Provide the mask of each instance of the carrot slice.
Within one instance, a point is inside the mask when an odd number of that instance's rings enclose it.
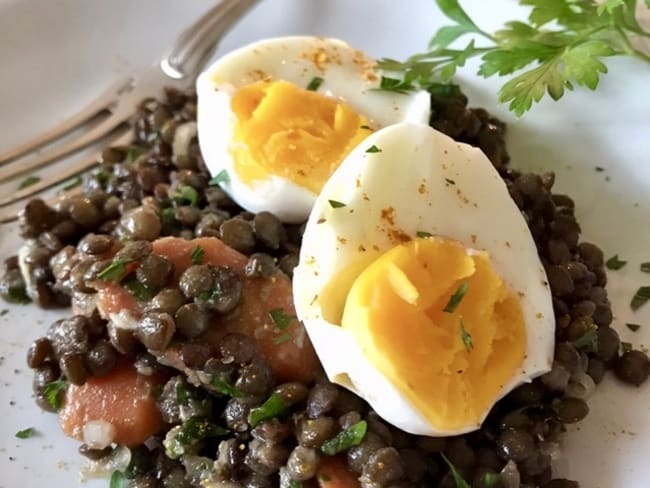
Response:
[[[101,420],[111,423],[115,430],[115,442],[129,446],[137,446],[161,429],[163,423],[151,391],[153,386],[161,383],[161,379],[156,377],[146,377],[138,374],[133,366],[122,362],[107,376],[90,378],[83,386],[71,385],[67,391],[64,405],[59,414],[59,420],[63,431],[67,435],[81,440],[83,435],[83,427],[89,421]]]
[[[357,475],[351,471],[348,467],[344,457],[340,456],[328,457],[324,456],[321,459],[317,477],[320,488],[359,488],[360,486]]]

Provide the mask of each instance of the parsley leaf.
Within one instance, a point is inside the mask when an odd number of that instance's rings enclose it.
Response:
[[[378,153],[383,151],[375,145],[371,145],[366,151],[366,153]]]
[[[31,186],[41,181],[41,177],[34,175],[30,175],[21,181],[19,185],[18,189],[23,189],[27,187]]]
[[[48,403],[52,408],[53,410],[58,411],[62,406],[63,399],[62,398],[62,393],[64,393],[67,388],[67,381],[60,379],[47,384],[44,390],[44,395]]]
[[[323,83],[324,79],[321,77],[315,76],[317,77],[312,78],[312,79],[307,86],[306,89],[310,91],[317,91]]]
[[[192,264],[197,265],[201,264],[203,261],[205,252],[201,246],[197,245],[193,250],[191,253],[190,258]]]
[[[82,179],[81,175],[76,177],[68,181],[66,185],[62,187],[62,191],[66,192],[71,190],[81,185],[82,183]]]
[[[115,259],[113,262],[97,274],[97,277],[102,280],[107,281],[118,282],[122,280],[127,273],[126,261],[119,259]]]
[[[114,471],[111,475],[109,484],[109,488],[126,488],[128,482],[126,476],[123,472],[119,471]]]
[[[430,233],[425,231],[417,231],[415,235],[419,238],[426,238],[431,237],[434,235]]]
[[[15,437],[21,439],[27,439],[34,436],[35,434],[35,429],[32,427],[30,427],[16,432]]]
[[[618,270],[625,266],[628,262],[620,259],[619,260],[618,253],[607,260],[605,264],[608,270]]]
[[[633,350],[633,345],[629,342],[621,341],[621,349],[623,353],[629,352]]]
[[[644,272],[645,273],[650,273],[650,262],[645,262],[640,264],[640,271]]]
[[[488,487],[492,487],[496,486],[500,479],[500,475],[497,473],[487,472],[485,473],[484,473],[481,479],[482,479],[482,486]]]
[[[141,156],[145,151],[142,147],[132,146],[127,152],[125,156],[125,162],[127,163],[131,163],[133,162]]]
[[[471,488],[471,486],[464,480],[455,467],[443,453],[440,454],[446,464],[448,465],[456,486],[456,488]]]
[[[245,396],[244,392],[238,389],[229,383],[219,378],[215,377],[211,382],[212,386],[220,393],[230,396],[234,398],[239,398]]]
[[[283,333],[275,337],[274,336],[273,342],[274,344],[279,345],[291,340],[292,337],[290,333],[286,332],[288,333]]]
[[[272,393],[266,401],[261,406],[251,409],[248,416],[248,422],[253,428],[263,421],[280,416],[287,412],[288,406],[282,397],[276,393]]]
[[[138,279],[134,277],[126,280],[123,284],[124,288],[126,288],[134,297],[137,301],[142,302],[150,300],[156,295],[156,289],[138,280]]]
[[[453,313],[456,309],[464,297],[468,290],[469,286],[468,281],[463,281],[458,287],[456,291],[452,295],[443,310],[444,312],[449,313]]]
[[[346,206],[346,204],[339,201],[333,200],[329,199],[331,200],[328,200],[329,203],[332,208],[341,208]]]
[[[643,286],[638,288],[630,303],[630,307],[635,311],[638,309],[650,300],[650,286]]]
[[[287,328],[294,319],[296,319],[296,316],[286,314],[282,308],[277,308],[269,311],[269,316],[274,324],[278,329],[283,330]]]
[[[181,205],[184,204],[188,204],[192,206],[197,206],[199,199],[199,195],[197,191],[192,187],[187,185],[183,185],[178,188],[175,192],[170,195],[171,199],[176,203]]]
[[[598,334],[596,328],[589,328],[585,333],[575,340],[573,341],[573,345],[577,348],[582,350],[586,352],[594,352],[594,353],[598,351]]]
[[[229,183],[230,181],[230,177],[226,169],[222,169],[219,173],[209,180],[209,186],[216,186],[220,184],[221,183]]]
[[[599,84],[600,76],[608,72],[604,60],[610,56],[627,55],[650,64],[650,56],[629,42],[633,36],[650,37],[650,32],[639,24],[635,16],[636,0],[607,0],[601,3],[583,0],[520,0],[520,4],[530,8],[528,22],[510,21],[492,35],[483,31],[461,7],[459,0],[436,0],[438,7],[453,23],[439,28],[430,41],[426,52],[413,55],[403,62],[385,58],[379,62],[379,68],[391,74],[381,80],[379,89],[402,92],[418,89],[426,89],[436,82],[447,82],[471,57],[480,57],[478,72],[483,77],[516,75],[503,85],[499,93],[499,101],[508,103],[511,111],[520,117],[547,94],[556,101],[576,85],[595,90]],[[452,45],[467,37],[472,39],[461,49],[452,49]]]
[[[626,327],[630,330],[634,332],[638,331],[640,328],[641,327],[640,324],[630,323],[626,323]]]
[[[348,428],[340,432],[333,437],[323,442],[320,448],[323,453],[329,456],[332,456],[347,450],[360,444],[363,440],[367,431],[367,421],[361,420]]]
[[[464,322],[463,318],[461,317],[459,322],[460,324],[461,339],[467,351],[469,352],[473,349],[473,345],[472,338],[468,331],[465,329]]]

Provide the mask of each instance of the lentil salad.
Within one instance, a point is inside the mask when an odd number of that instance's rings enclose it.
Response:
[[[345,445],[338,455],[364,486],[456,486],[455,472],[474,486],[578,486],[572,481],[552,479],[551,463],[565,424],[582,420],[589,410],[584,399],[612,366],[621,380],[640,385],[648,376],[648,358],[639,351],[619,352],[620,340],[611,325],[612,315],[605,288],[606,280],[602,252],[592,244],[581,242],[571,198],[552,193],[553,175],[522,174],[509,168],[503,135],[506,127],[482,110],[468,109],[466,97],[454,90],[433,96],[434,114],[431,125],[459,140],[479,146],[499,170],[513,198],[526,217],[548,273],[558,327],[556,359],[552,372],[513,392],[495,407],[480,431],[451,439],[415,438],[384,424],[360,399],[319,377],[314,383],[278,382],[247,336],[225,335],[218,344],[208,346],[191,340],[202,333],[213,313],[227,312],[241,300],[241,279],[224,269],[199,262],[183,271],[176,287],[171,261],[153,252],[150,242],[165,234],[182,238],[215,237],[247,256],[245,277],[268,277],[279,271],[290,277],[300,240],[300,226],[284,226],[271,215],[242,212],[217,187],[211,187],[195,143],[189,142],[186,155],[173,154],[171,147],[176,129],[196,116],[193,97],[169,90],[165,101],[143,101],[134,120],[135,146],[105,150],[99,171],[84,176],[83,196],[70,197],[52,209],[37,199],[29,203],[21,219],[22,234],[34,241],[26,258],[32,278],[28,294],[42,307],[65,306],[71,299],[77,311],[83,310],[96,290],[92,284],[119,260],[137,264],[131,293],[144,299],[146,313],[135,336],[118,337],[119,332],[96,314],[80,315],[53,324],[46,337],[36,340],[27,358],[35,371],[34,389],[39,405],[52,410],[46,389],[61,378],[75,385],[110,373],[126,355],[139,372],[166,378],[156,402],[167,432],[132,450],[128,486],[194,486],[205,476],[223,477],[236,486],[307,486],[320,481],[318,469],[332,460],[322,447],[343,434],[365,425],[367,430],[356,445]],[[154,353],[176,338],[181,344],[182,370],[219,377],[230,387],[220,390],[192,385],[192,374],[182,375],[155,360]],[[3,287],[18,297],[24,287],[16,258],[7,260]],[[275,397],[284,408],[256,423],[252,411],[258,412]],[[228,291],[216,299],[201,300],[201,294],[214,288],[216,282]],[[83,454],[96,458],[111,454],[107,450],[81,446]],[[114,247],[122,246],[112,260],[102,259]],[[215,460],[215,468],[206,474],[204,464]],[[227,431],[214,436],[218,427]]]

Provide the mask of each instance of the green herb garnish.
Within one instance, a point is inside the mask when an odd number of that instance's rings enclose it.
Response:
[[[483,484],[482,486],[484,486],[490,488],[496,486],[496,485],[500,479],[500,475],[497,473],[486,472],[488,473],[484,473],[481,479]]]
[[[21,189],[31,186],[41,181],[41,177],[34,175],[30,175],[21,181],[18,188]]]
[[[109,486],[109,488],[126,488],[128,482],[126,477],[124,473],[120,471],[114,471],[111,475]]]
[[[221,183],[229,183],[230,181],[230,177],[226,169],[223,169],[209,181],[209,186],[216,186],[220,184]]]
[[[273,343],[277,345],[282,344],[292,339],[292,335],[291,334],[287,332],[288,333],[283,333],[273,338]]]
[[[61,379],[49,383],[46,385],[43,393],[49,405],[57,412],[62,406],[63,398],[62,400],[62,395],[67,388],[67,382]]]
[[[425,231],[417,231],[416,234],[417,237],[422,238],[426,238],[431,237],[434,235],[430,233]]]
[[[175,218],[175,209],[170,207],[168,207],[161,210],[160,215],[161,221],[164,226],[169,226],[173,225],[176,219]]]
[[[197,265],[201,264],[203,261],[205,252],[201,246],[197,245],[193,250],[191,253],[190,258],[192,264]]]
[[[152,287],[141,282],[137,278],[133,277],[125,281],[123,285],[134,297],[137,301],[142,302],[150,300],[156,295],[156,290]]]
[[[630,323],[626,323],[626,327],[630,330],[634,332],[638,331],[641,327],[641,325],[640,324]]]
[[[467,281],[463,281],[459,286],[456,291],[450,298],[447,304],[444,308],[443,311],[447,313],[453,313],[456,309],[464,297],[468,290],[469,285]]]
[[[213,289],[205,291],[199,294],[197,298],[201,301],[206,302],[212,300],[217,300],[221,297],[222,293],[222,289],[218,282]]]
[[[178,405],[182,405],[186,406],[189,402],[190,396],[185,384],[182,381],[176,384],[175,392],[176,394],[176,402]]]
[[[618,270],[625,266],[627,263],[627,261],[619,260],[618,253],[607,260],[605,264],[608,270]]]
[[[640,264],[640,271],[641,271],[645,273],[650,273],[650,262],[644,262]]]
[[[650,298],[650,286],[643,286],[638,288],[633,297],[630,303],[630,307],[635,311],[645,304]]]
[[[590,328],[585,332],[580,337],[573,341],[573,345],[577,348],[582,350],[586,352],[598,352],[598,334],[596,328]]]
[[[0,316],[4,316],[8,314],[9,312],[9,310],[7,309],[2,309],[0,312]]]
[[[369,153],[378,153],[383,151],[375,145],[372,145],[364,152]]]
[[[301,482],[293,480],[292,479],[289,483],[288,488],[302,488],[303,486],[303,484]]]
[[[225,381],[219,378],[215,377],[211,382],[212,386],[220,393],[235,398],[239,398],[245,396],[244,392],[238,389],[232,385]]]
[[[141,156],[145,151],[144,149],[136,146],[132,146],[127,152],[125,158],[125,162],[127,163],[131,163],[133,162]]]
[[[595,171],[598,172],[604,172],[605,170],[604,168],[599,166],[595,166]]]
[[[68,181],[66,185],[62,187],[62,190],[66,192],[78,187],[82,184],[82,176],[78,176]]]
[[[622,341],[621,344],[621,349],[623,353],[629,352],[632,351],[633,347],[633,345],[629,342]]]
[[[346,204],[339,201],[333,200],[329,199],[331,200],[328,200],[329,203],[332,208],[341,208],[346,206]]]
[[[93,172],[93,174],[97,179],[100,183],[105,184],[109,179],[111,175],[111,173],[105,169],[102,168],[97,170]]]
[[[35,429],[32,427],[30,427],[16,432],[15,437],[21,439],[27,439],[34,436],[35,434]]]
[[[194,416],[190,418],[182,424],[182,428],[180,433],[178,436],[178,440],[185,445],[189,445],[199,440],[207,438],[223,436],[229,433],[229,430],[211,422],[206,419]]]
[[[170,196],[173,201],[178,204],[188,204],[192,206],[197,206],[199,199],[199,195],[197,191],[193,187],[186,185],[181,186]]]
[[[363,420],[354,424],[348,428],[340,432],[335,436],[323,442],[320,449],[326,455],[332,456],[345,451],[360,444],[363,440],[367,431],[367,422]]]
[[[372,128],[370,126],[366,125],[362,125],[361,124],[360,129],[368,130],[372,130]]]
[[[105,281],[120,282],[125,276],[127,274],[126,261],[119,259],[115,259],[111,264],[98,273],[97,277],[100,279]]]
[[[456,183],[453,179],[445,178],[446,183],[450,185],[455,185]]]
[[[282,308],[277,308],[269,311],[269,316],[274,324],[278,329],[283,330],[287,328],[294,319],[296,319],[296,316],[286,314]]]
[[[320,87],[322,84],[324,80],[322,77],[316,77],[312,78],[312,79],[307,86],[306,89],[310,91],[317,91]]]
[[[635,16],[637,0],[609,0],[601,3],[583,0],[520,0],[520,4],[531,8],[527,22],[517,21],[506,22],[503,28],[492,34],[481,29],[462,8],[458,0],[436,0],[438,7],[453,23],[438,30],[430,41],[427,52],[413,55],[404,62],[387,59],[379,61],[379,68],[401,78],[382,78],[379,88],[401,93],[415,89],[428,87],[437,82],[448,82],[469,58],[480,57],[478,74],[484,77],[515,75],[499,90],[499,102],[509,103],[510,110],[520,117],[547,94],[554,100],[561,98],[566,90],[572,90],[576,86],[583,86],[593,90],[597,88],[601,75],[608,71],[603,61],[609,56],[627,55],[650,64],[650,56],[632,44],[630,39],[636,36],[648,38],[650,33],[639,24]],[[457,41],[463,42],[458,48],[449,47]],[[472,38],[464,43],[462,38]]]
[[[6,288],[6,291],[3,290],[2,296],[7,302],[21,304],[25,304],[30,302],[31,300],[27,293],[26,286],[22,285],[17,286],[13,285]]]
[[[464,480],[455,467],[445,455],[444,453],[441,453],[441,456],[445,463],[448,465],[456,486],[456,488],[471,488],[471,486]]]
[[[276,393],[272,393],[266,401],[261,406],[251,409],[248,416],[248,421],[251,426],[254,427],[266,420],[280,416],[287,412],[288,407],[282,397]]]
[[[469,352],[473,349],[473,345],[472,338],[468,331],[465,328],[464,321],[462,317],[461,317],[459,321],[461,335],[461,339],[467,351]]]

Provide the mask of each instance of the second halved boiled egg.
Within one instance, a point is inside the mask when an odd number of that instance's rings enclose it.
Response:
[[[458,143],[425,125],[403,123],[387,127],[369,136],[349,155],[325,185],[314,206],[303,237],[299,264],[294,273],[294,300],[298,317],[303,321],[329,378],[359,394],[386,420],[409,433],[437,436],[457,435],[477,429],[495,402],[511,389],[551,369],[554,344],[554,315],[546,276],[529,229],[496,170],[480,150]]]
[[[404,94],[379,91],[380,77],[375,68],[376,61],[339,40],[315,37],[285,37],[260,41],[232,52],[215,62],[197,81],[198,107],[198,136],[202,155],[211,173],[238,204],[251,212],[270,211],[286,222],[300,222],[306,219],[321,188],[348,153],[375,130],[402,121],[427,123],[430,113],[430,98],[425,91]]]

